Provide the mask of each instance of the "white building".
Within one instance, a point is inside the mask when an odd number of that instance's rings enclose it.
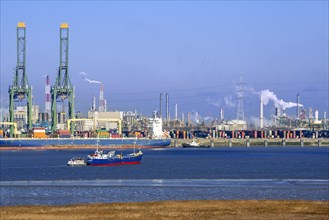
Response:
[[[120,111],[114,112],[103,112],[93,111],[89,111],[88,114],[88,118],[93,119],[95,120],[93,121],[91,120],[89,121],[85,121],[83,126],[83,130],[93,130],[93,125],[97,129],[105,128],[106,130],[115,129],[119,129],[118,126],[119,125],[117,121],[122,121],[123,119],[123,112],[118,112]],[[94,121],[96,122],[96,125],[94,125]]]
[[[242,120],[233,120],[229,121],[223,122],[219,125],[217,125],[217,130],[225,130],[229,131],[236,130],[247,130],[247,125],[246,121]]]
[[[158,117],[154,117],[149,119],[149,125],[150,131],[152,138],[162,138],[164,135],[164,133],[162,129],[162,119]]]

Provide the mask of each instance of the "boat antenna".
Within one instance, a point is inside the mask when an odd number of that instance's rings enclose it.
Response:
[[[99,138],[99,134],[97,134],[96,144],[97,150],[98,153]]]
[[[137,141],[137,135],[136,138],[134,142],[133,152],[135,155],[135,149]]]

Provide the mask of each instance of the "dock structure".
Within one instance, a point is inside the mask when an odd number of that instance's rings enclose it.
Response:
[[[329,139],[309,139],[305,138],[297,139],[232,139],[234,138],[228,139],[206,139],[200,138],[196,140],[203,145],[209,145],[213,147],[249,147],[253,146],[266,147],[284,147],[288,146],[305,147],[329,147]],[[176,147],[181,147],[181,144],[186,142],[186,139],[173,139],[171,145],[171,146]]]

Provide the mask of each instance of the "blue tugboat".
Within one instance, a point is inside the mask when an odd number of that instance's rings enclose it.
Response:
[[[94,166],[108,166],[127,165],[140,164],[142,159],[143,155],[142,151],[139,150],[137,153],[123,154],[116,154],[115,151],[110,151],[106,153],[101,150],[101,151],[96,150],[94,154],[92,154],[88,155],[87,160],[87,165]]]

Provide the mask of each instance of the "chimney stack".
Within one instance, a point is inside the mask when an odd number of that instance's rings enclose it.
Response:
[[[47,118],[50,118],[51,112],[51,100],[50,96],[51,98],[50,91],[50,84],[49,75],[46,76],[45,93],[45,113],[48,115]]]
[[[176,102],[175,107],[175,119],[177,122],[178,118],[178,106]]]
[[[312,120],[313,118],[313,112],[311,107],[309,107],[309,120]]]
[[[91,108],[89,109],[92,111],[96,111],[96,99],[95,95],[93,95]]]
[[[163,93],[160,93],[160,101],[159,112],[159,116],[158,114],[159,118],[162,118],[162,99]]]
[[[300,107],[299,109],[300,103],[300,96],[298,92],[297,97],[297,116],[296,116],[298,120],[300,117]]]
[[[100,88],[99,101],[99,112],[104,112],[105,110],[104,94],[104,89],[103,84],[100,84]]]
[[[170,94],[166,93],[166,121],[169,122],[170,121],[169,108],[169,95]]]
[[[224,109],[222,106],[220,109],[220,121],[223,122],[224,120]]]
[[[316,117],[314,117],[315,121],[318,121],[319,117],[319,115],[318,117],[319,113],[317,109],[316,108],[314,116]]]
[[[260,129],[263,129],[264,124],[263,126],[264,121],[262,120],[264,120],[263,117],[263,104],[262,95],[260,95]]]

